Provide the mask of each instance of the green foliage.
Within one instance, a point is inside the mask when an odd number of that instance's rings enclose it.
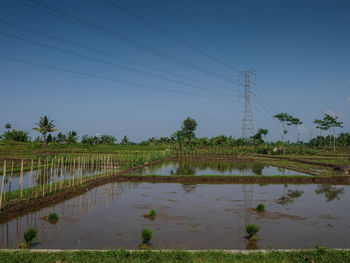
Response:
[[[149,216],[154,217],[157,215],[156,211],[153,209],[149,211],[148,214]]]
[[[265,205],[261,203],[257,205],[259,206],[256,207],[256,209],[258,212],[262,212],[265,211]]]
[[[123,249],[102,251],[73,251],[45,252],[35,253],[28,251],[8,251],[4,250],[0,251],[0,257],[3,262],[30,262],[41,263],[54,262],[87,263],[97,262],[104,263],[116,262],[125,263],[154,262],[152,263],[165,262],[177,263],[198,262],[208,263],[221,262],[253,262],[276,263],[284,262],[285,263],[303,263],[307,262],[328,263],[350,262],[350,251],[344,250],[335,250],[322,248],[318,248],[314,250],[284,251],[270,250],[265,253],[230,253],[226,252],[205,250],[192,253],[192,252],[182,250],[164,251],[127,251]]]
[[[52,213],[47,216],[47,220],[51,223],[56,223],[59,219],[59,217],[56,213]]]
[[[116,140],[117,139],[113,136],[109,135],[93,136],[83,135],[81,141],[82,144],[86,145],[95,146],[93,145],[104,144],[108,144],[112,145],[115,144]]]
[[[121,145],[128,145],[130,143],[129,140],[126,135],[125,135],[122,140],[121,143]]]
[[[66,137],[67,137],[66,139],[66,143],[70,144],[74,144],[78,142],[78,135],[76,131],[74,130],[70,131],[69,131]]]
[[[13,141],[24,142],[28,142],[29,138],[28,132],[27,132],[20,130],[13,129],[11,130],[8,129],[8,130],[4,132],[4,133],[1,137],[6,141]]]
[[[185,119],[182,125],[181,130],[185,135],[188,134],[194,133],[194,130],[195,132],[197,126],[197,122],[193,119],[189,117],[186,119]]]
[[[34,229],[30,228],[28,231],[24,232],[24,239],[27,244],[29,244],[36,238],[38,231]]]
[[[253,136],[250,138],[253,140],[253,144],[255,145],[259,145],[265,143],[262,137],[263,136],[264,136],[266,141],[266,137],[268,133],[268,130],[267,129],[263,129],[259,128],[257,133]]]
[[[141,240],[142,238],[142,243],[144,244],[148,244],[150,241],[152,237],[153,233],[153,231],[151,229],[145,228],[142,231]]]
[[[59,132],[56,137],[55,140],[55,142],[61,144],[65,144],[67,141],[67,136],[64,134],[60,132]]]
[[[292,116],[287,113],[279,113],[273,116],[273,117],[277,119],[282,122],[286,122],[291,119]]]
[[[42,134],[42,141],[46,143],[47,141],[47,134],[52,132],[56,131],[55,127],[56,127],[53,120],[49,120],[51,119],[49,117],[45,115],[46,116],[41,117],[38,123],[36,123],[34,124],[38,127],[34,127],[33,130],[35,130]]]
[[[100,136],[100,143],[103,144],[114,144],[116,142],[116,138],[113,136],[104,134]]]
[[[26,242],[21,242],[23,243],[18,244],[18,248],[21,249],[30,249],[31,245],[30,244]]]
[[[188,145],[192,144],[196,137],[195,136],[195,131],[197,126],[197,122],[193,119],[189,117],[186,119],[185,119],[181,127],[181,130],[176,131],[171,137],[171,140],[175,141],[179,144],[184,144]]]
[[[249,236],[250,237],[255,236],[258,232],[260,228],[257,226],[253,224],[250,224],[246,226],[246,231]]]

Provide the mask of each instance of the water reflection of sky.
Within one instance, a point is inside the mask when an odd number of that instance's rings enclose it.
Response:
[[[348,247],[350,240],[349,233],[343,230],[350,229],[350,190],[349,186],[333,185],[318,185],[314,184],[300,185],[275,184],[271,185],[245,184],[231,184],[213,185],[209,184],[143,183],[120,182],[107,184],[93,189],[81,195],[52,206],[16,218],[0,225],[0,248],[15,248],[17,243],[23,241],[23,232],[35,227],[39,232],[38,239],[32,248],[63,248],[116,249],[122,247],[136,250],[140,242],[140,234],[143,228],[151,228],[154,232],[152,248],[215,249],[246,249],[254,246],[245,239],[244,228],[246,224],[253,223],[260,226],[259,241],[255,243],[256,248],[313,248],[317,245],[336,248]],[[41,219],[53,211],[61,217],[55,225]],[[153,221],[141,216],[152,209],[156,209],[158,215]],[[252,209],[262,202],[266,207],[266,212],[259,213]]]
[[[142,168],[132,172],[132,174],[147,175],[237,175],[241,176],[248,175],[264,175],[268,176],[279,175],[309,175],[301,172],[281,168],[256,162],[210,162],[202,161],[204,162],[196,161],[177,161],[168,161],[150,166]]]

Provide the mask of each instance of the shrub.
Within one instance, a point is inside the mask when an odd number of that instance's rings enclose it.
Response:
[[[157,215],[156,211],[154,209],[150,210],[147,214],[146,212],[143,216],[146,218],[150,218],[148,219],[154,220]]]
[[[36,238],[38,231],[34,229],[29,229],[28,231],[24,232],[24,239],[27,244],[29,244]]]
[[[261,203],[257,205],[259,206],[256,207],[256,209],[258,212],[262,212],[265,211],[265,205]]]
[[[154,232],[150,229],[144,228],[142,231],[142,243],[144,244],[148,244],[152,237],[153,233]]]
[[[155,217],[157,214],[155,210],[153,209],[148,212],[148,216],[153,217]]]
[[[56,223],[58,221],[59,217],[56,213],[51,213],[47,218],[48,221],[52,223]]]
[[[259,230],[259,227],[253,224],[251,224],[246,226],[246,231],[249,236],[249,240],[254,241],[259,239],[255,236]]]

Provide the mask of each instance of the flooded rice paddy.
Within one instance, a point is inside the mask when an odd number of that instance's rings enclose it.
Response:
[[[57,168],[53,169],[49,168],[45,170],[39,170],[27,171],[23,172],[23,184],[24,188],[28,188],[29,186],[42,185],[43,183],[47,183],[52,182],[52,183],[57,182],[68,179],[75,179],[81,176],[85,177],[93,175],[101,174],[101,169],[91,169],[81,168],[71,169],[63,168]],[[20,189],[20,174],[21,173],[17,172],[12,174],[8,174],[4,183],[5,183],[4,192],[9,192],[14,191]],[[2,180],[2,174],[0,177],[0,183]]]
[[[313,248],[318,245],[336,248],[348,247],[350,240],[350,186],[322,185],[311,184],[305,185],[212,184],[142,183],[121,182],[108,184],[92,189],[84,194],[50,207],[19,217],[0,225],[0,248],[15,248],[17,243],[23,241],[23,232],[30,228],[36,228],[39,232],[37,242],[33,244],[33,248],[76,248],[97,249],[120,248],[137,249],[141,242],[141,232],[144,227],[153,229],[152,248],[183,249],[239,249],[274,248]],[[260,226],[259,241],[250,243],[245,237],[245,225],[252,223]],[[56,212],[60,217],[58,223],[53,225],[41,219],[52,212]],[[155,209],[158,215],[153,221],[142,216],[151,209]],[[259,213],[253,209],[260,203],[264,203],[267,211]]]
[[[263,175],[267,176],[280,175],[309,175],[300,172],[277,167],[259,162],[247,161],[211,161],[181,160],[171,160],[149,166],[130,172],[130,174],[137,175],[211,175],[235,175],[242,176],[246,175],[248,176]]]

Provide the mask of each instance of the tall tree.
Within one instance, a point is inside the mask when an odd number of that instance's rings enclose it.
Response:
[[[284,146],[285,135],[286,135],[288,131],[285,128],[285,123],[289,121],[292,117],[287,113],[279,113],[273,116],[273,117],[279,120],[282,124],[282,135],[281,133],[282,139],[282,145]]]
[[[74,144],[78,142],[78,136],[77,131],[73,130],[71,132],[70,130],[67,134],[66,138],[66,142],[69,144]]]
[[[325,114],[323,120],[326,125],[328,128],[328,129],[332,128],[333,140],[334,151],[336,150],[335,147],[335,128],[339,127],[342,128],[343,126],[342,127],[343,122],[339,121],[338,120],[338,116],[336,116],[334,117],[328,114]]]
[[[322,148],[322,132],[323,130],[327,130],[330,128],[326,125],[328,124],[323,120],[319,119],[315,119],[313,122],[315,125],[316,123],[316,128],[320,130],[320,145]]]
[[[303,123],[299,118],[294,117],[290,116],[289,120],[287,121],[287,125],[294,125],[296,127],[297,131],[297,143],[299,146],[300,138],[300,128]]]
[[[121,141],[121,143],[119,144],[126,145],[130,143],[128,137],[125,135]]]
[[[12,125],[8,123],[5,124],[5,129],[9,130],[10,129],[12,128]]]
[[[34,127],[33,130],[35,130],[42,134],[42,139],[46,144],[47,138],[47,134],[48,134],[57,130],[55,128],[56,126],[53,120],[49,120],[51,119],[49,117],[45,115],[46,116],[41,117],[38,123],[36,123],[34,124],[38,127]]]
[[[184,120],[180,130],[177,131],[170,137],[174,140],[179,144],[188,144],[192,142],[195,138],[195,131],[197,126],[197,122],[193,119],[189,117]]]
[[[193,119],[189,117],[186,119],[185,119],[182,125],[181,129],[183,133],[185,136],[189,134],[194,134],[194,130],[195,131],[197,126],[197,122]]]
[[[258,131],[259,134],[263,135],[265,140],[264,140],[266,143],[266,137],[269,131],[268,129],[264,129],[260,128]]]

